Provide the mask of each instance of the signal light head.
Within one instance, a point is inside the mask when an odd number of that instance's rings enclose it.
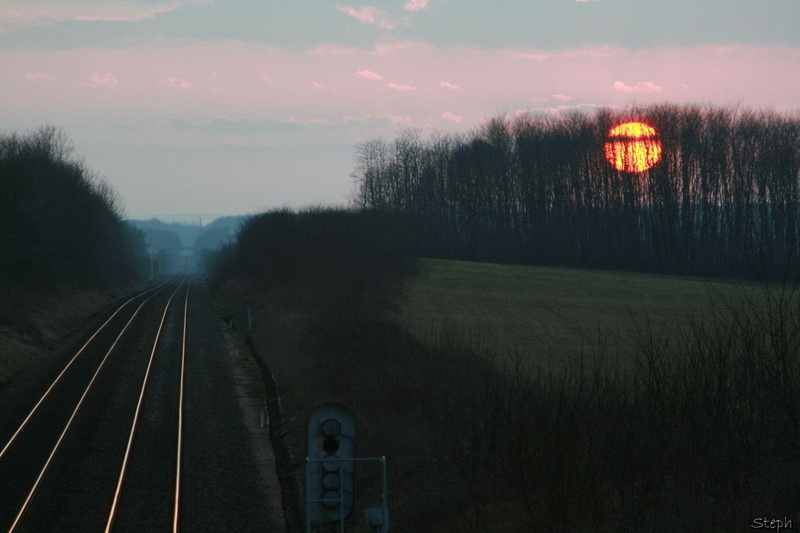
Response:
[[[322,503],[323,506],[329,509],[336,509],[339,505],[339,501],[329,501],[332,500],[339,500],[340,496],[338,492],[334,490],[330,490],[323,493],[322,498],[325,500],[329,500]]]
[[[339,440],[334,437],[329,436],[324,439],[323,444],[323,450],[329,454],[333,454],[337,452],[340,446]]]
[[[333,472],[329,472],[324,475],[322,479],[322,485],[324,489],[329,490],[337,490],[340,485],[340,478],[338,474]]]
[[[327,437],[335,437],[341,433],[341,423],[337,420],[333,418],[329,418],[323,422],[321,426],[321,433]]]
[[[322,462],[322,467],[325,472],[338,472],[341,468],[341,462],[337,460],[326,460]],[[333,455],[329,455],[324,458],[326,459],[330,458],[337,459],[337,457]]]

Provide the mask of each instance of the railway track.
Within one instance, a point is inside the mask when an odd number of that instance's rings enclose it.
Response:
[[[0,439],[0,532],[51,531],[179,531],[180,525],[184,379],[191,286],[184,279],[156,286],[125,301],[87,340],[29,406],[14,413],[3,413]]]

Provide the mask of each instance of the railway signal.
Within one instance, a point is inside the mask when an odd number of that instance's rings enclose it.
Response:
[[[309,463],[307,467],[307,492],[309,518],[312,526],[317,526],[340,523],[352,524],[355,516],[354,510],[355,504],[354,467],[356,427],[354,415],[343,405],[331,401],[317,407],[309,418],[308,429],[308,451]]]
[[[320,405],[312,412],[308,422],[308,453],[306,469],[306,532],[310,533],[314,527],[338,527],[339,532],[344,533],[346,525],[355,525],[355,472],[354,467],[356,462],[378,462],[381,466],[381,506],[365,509],[365,526],[369,533],[387,533],[389,528],[386,482],[386,457],[355,457],[356,433],[355,416],[343,404],[327,402]]]

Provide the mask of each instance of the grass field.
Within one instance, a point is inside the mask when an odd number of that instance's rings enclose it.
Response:
[[[393,531],[734,531],[751,522],[754,510],[767,516],[795,516],[798,488],[797,422],[800,411],[800,305],[795,292],[774,291],[771,297],[753,286],[758,303],[767,297],[771,307],[738,308],[742,287],[694,278],[619,272],[423,260],[419,269],[405,269],[402,256],[383,263],[378,247],[362,247],[360,258],[325,239],[308,248],[307,258],[271,248],[266,265],[249,280],[230,275],[214,294],[243,324],[248,306],[256,312],[253,341],[275,381],[283,416],[272,436],[277,450],[290,521],[300,529],[304,523],[303,458],[307,451],[308,412],[324,401],[342,402],[358,415],[360,454],[387,457]],[[620,336],[625,368],[611,366],[616,360],[596,356],[598,328]],[[659,326],[695,325],[686,319],[695,310],[704,322],[685,334],[660,330]],[[363,495],[383,489],[371,473],[358,480]],[[586,365],[555,364],[579,358],[583,347]],[[711,297],[720,304],[717,316],[707,313]],[[264,293],[264,272],[277,273]],[[341,220],[333,236],[350,235]],[[398,298],[402,283],[409,284],[408,299]],[[634,323],[641,325],[643,338],[633,338]],[[279,277],[283,269],[293,269],[297,277]],[[266,235],[281,234],[281,227],[267,228]],[[533,367],[506,365],[530,360]],[[263,239],[253,239],[252,250],[262,246]],[[250,249],[242,247],[240,257],[251,257]],[[384,267],[398,274],[386,278]],[[402,312],[392,316],[393,303]],[[362,503],[374,505],[370,495]]]
[[[422,261],[422,273],[411,285],[407,304],[402,309],[401,319],[421,340],[451,327],[501,352],[524,354],[537,363],[560,362],[580,354],[582,349],[590,353],[598,338],[598,328],[611,336],[611,343],[618,338],[621,347],[629,347],[635,323],[643,325],[647,319],[657,327],[674,327],[681,322],[685,323],[689,313],[708,308],[710,296],[732,298],[740,292],[733,284],[690,277],[666,276],[626,272],[495,264],[431,259]]]

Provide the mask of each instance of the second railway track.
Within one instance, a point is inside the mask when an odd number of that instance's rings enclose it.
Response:
[[[114,314],[58,376],[55,383],[44,388],[40,400],[13,416],[4,416],[0,432],[0,531],[148,531],[167,531],[178,525],[178,504],[181,403],[189,284],[182,282],[156,287],[130,300]]]

